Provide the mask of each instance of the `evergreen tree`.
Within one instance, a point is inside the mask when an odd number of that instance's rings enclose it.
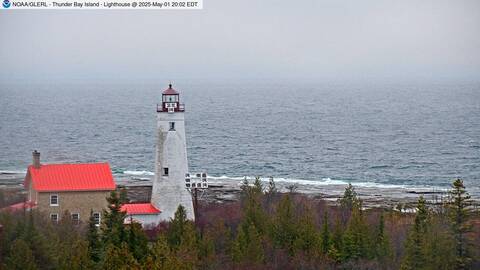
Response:
[[[413,227],[409,232],[408,238],[405,243],[405,254],[401,265],[401,269],[406,270],[416,270],[425,269],[426,265],[426,241],[428,218],[428,210],[426,206],[426,202],[422,195],[420,197],[417,206],[417,212],[415,217],[415,221]]]
[[[59,269],[78,270],[85,270],[92,269],[94,265],[90,257],[88,246],[88,242],[84,240],[79,239],[71,243],[66,244],[64,248],[64,254],[60,257],[61,261]]]
[[[123,204],[129,203],[128,195],[127,191],[125,187],[122,187],[120,190],[120,196],[119,194],[120,203]]]
[[[354,205],[353,207],[352,214],[343,238],[343,257],[347,260],[352,259],[367,258],[370,254],[369,255],[370,248],[369,250],[368,228],[363,217],[363,213],[359,205]]]
[[[187,219],[186,212],[185,208],[181,205],[179,205],[174,215],[174,218],[171,220],[167,234],[167,240],[170,246],[174,248],[176,248],[181,244],[182,238],[184,235],[187,228],[189,222]]]
[[[56,226],[49,221],[45,224],[42,224],[44,232],[49,232],[49,235],[40,232],[37,228],[36,223],[39,221],[43,221],[37,216],[38,212],[31,210],[24,215],[24,219],[20,221],[21,225],[20,225],[18,238],[23,240],[27,243],[33,254],[37,267],[41,269],[57,267],[57,254],[54,253],[55,248],[58,244],[59,239],[53,237],[55,236],[54,231]]]
[[[321,244],[322,252],[323,254],[327,254],[329,250],[331,245],[329,228],[328,225],[328,214],[326,210],[324,213],[324,217],[322,225],[321,238]]]
[[[106,248],[105,253],[103,257],[102,264],[102,269],[107,270],[131,270],[140,269],[140,265],[138,263],[129,251],[126,243],[123,243],[118,247],[110,243]]]
[[[99,240],[98,229],[93,216],[93,210],[91,210],[90,216],[88,224],[87,238],[88,244],[89,255],[92,261],[97,262],[101,261],[100,260],[101,244]]]
[[[124,224],[124,220],[126,216],[126,213],[121,211],[122,202],[119,195],[116,191],[112,191],[110,195],[107,199],[109,211],[103,211],[103,215],[102,234],[103,243],[107,244],[110,243],[117,247],[121,245],[123,242],[127,242],[127,236]]]
[[[275,183],[273,177],[270,177],[268,186],[266,191],[265,194],[266,199],[265,204],[268,214],[271,214],[273,210],[273,208],[272,206],[275,198],[277,197],[278,191]]]
[[[470,211],[469,206],[471,205],[470,196],[466,191],[462,179],[456,179],[452,185],[452,189],[450,192],[452,199],[450,203],[450,214],[451,226],[455,241],[456,261],[456,269],[468,269],[472,259],[469,257],[468,242],[466,234],[471,231],[471,227],[468,221],[470,216]]]
[[[343,195],[342,198],[339,199],[339,201],[342,207],[348,210],[352,210],[354,206],[360,204],[360,200],[358,199],[357,194],[353,186],[352,186],[350,182],[347,187],[346,187]]]
[[[334,251],[337,253],[335,254],[340,254],[337,261],[340,261],[342,257],[341,254],[341,250],[342,252],[344,244],[343,241],[343,230],[341,222],[339,218],[337,218],[333,234],[331,238],[331,245],[329,249],[329,257],[330,257],[330,253]],[[334,259],[332,256],[331,258]]]
[[[6,263],[7,269],[18,270],[36,270],[37,268],[34,257],[32,251],[28,245],[25,241],[21,239],[16,239],[18,240],[13,241]]]
[[[214,238],[210,236],[212,235],[208,232],[203,234],[203,235],[200,240],[199,238],[198,249],[198,254],[200,269],[204,269],[211,268],[217,261]]]
[[[253,187],[253,191],[255,194],[259,194],[263,193],[263,184],[262,184],[259,176],[258,176],[256,177],[255,178],[255,179]]]
[[[293,255],[293,243],[298,235],[293,206],[289,195],[285,195],[281,200],[277,209],[276,215],[274,219],[273,228],[273,239],[276,246],[283,248],[288,251],[290,255]]]
[[[431,216],[429,219],[429,229],[426,238],[426,269],[430,270],[447,269],[456,269],[455,264],[456,266],[455,241],[453,235],[450,231],[447,224],[448,220],[444,220],[444,216],[440,215]]]
[[[242,202],[247,195],[248,195],[250,187],[249,181],[248,181],[246,176],[245,176],[242,182],[240,188],[241,190],[241,194]]]
[[[240,263],[251,263],[255,264],[262,263],[264,259],[264,255],[263,250],[261,237],[253,223],[248,224],[250,225],[244,226],[239,226],[237,236],[233,244],[232,251],[232,257],[235,262]]]
[[[299,217],[299,221],[295,223],[296,229],[296,237],[293,243],[294,252],[301,251],[311,258],[319,255],[320,247],[321,247],[320,238],[315,225],[314,220],[313,214],[309,206],[303,205],[303,214]]]
[[[140,224],[136,222],[133,222],[129,225],[128,230],[128,245],[130,253],[131,253],[136,260],[140,262],[147,255],[148,251],[148,240],[142,228],[141,224]]]
[[[262,193],[263,188],[258,177],[253,186],[246,186],[242,192],[243,202],[243,219],[244,219],[242,223],[245,227],[242,229],[246,230],[250,223],[253,223],[255,227],[262,236],[265,233],[268,225],[268,218],[262,206],[262,201],[263,191]]]
[[[385,231],[385,228],[384,215],[382,211],[379,218],[379,222],[375,239],[375,257],[382,261],[391,257],[392,253],[390,242],[388,236]]]
[[[178,259],[181,263],[181,269],[196,269],[199,264],[199,242],[197,232],[192,222],[188,221],[184,227],[184,230],[182,234],[179,246],[174,250]]]
[[[175,256],[171,251],[169,247],[167,239],[161,234],[155,243],[152,248],[150,254],[144,262],[143,267],[145,269],[157,270],[166,269],[178,269],[179,263]]]
[[[270,177],[269,180],[269,182],[266,193],[270,195],[274,195],[278,192],[278,188],[277,190],[276,185],[273,177]]]

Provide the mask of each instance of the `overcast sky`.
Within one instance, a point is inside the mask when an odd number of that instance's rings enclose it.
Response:
[[[107,81],[157,82],[164,80],[216,80],[220,81],[260,79],[265,80],[401,80],[480,80],[480,0],[464,1],[459,0],[443,1],[354,0],[350,1],[334,0],[329,1],[311,0],[278,1],[268,0],[204,0],[204,9],[195,11],[44,11],[0,10],[0,21],[2,28],[0,47],[0,82],[77,81]]]

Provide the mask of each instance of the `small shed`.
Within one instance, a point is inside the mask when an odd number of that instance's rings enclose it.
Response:
[[[150,203],[133,203],[129,204],[123,204],[121,210],[127,214],[124,223],[127,224],[134,222],[140,223],[144,227],[151,225],[157,225],[160,221],[160,217],[161,211],[154,206]]]

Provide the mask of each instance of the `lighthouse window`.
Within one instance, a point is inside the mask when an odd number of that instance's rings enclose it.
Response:
[[[164,172],[163,176],[164,174],[164,176],[168,176],[169,172],[169,169],[167,168],[163,168]]]
[[[170,129],[168,130],[173,131],[175,130],[175,122],[169,122]]]

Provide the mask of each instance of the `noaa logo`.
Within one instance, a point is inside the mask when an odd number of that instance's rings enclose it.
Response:
[[[4,8],[9,8],[11,6],[11,2],[8,0],[3,0],[3,3],[2,4]]]

